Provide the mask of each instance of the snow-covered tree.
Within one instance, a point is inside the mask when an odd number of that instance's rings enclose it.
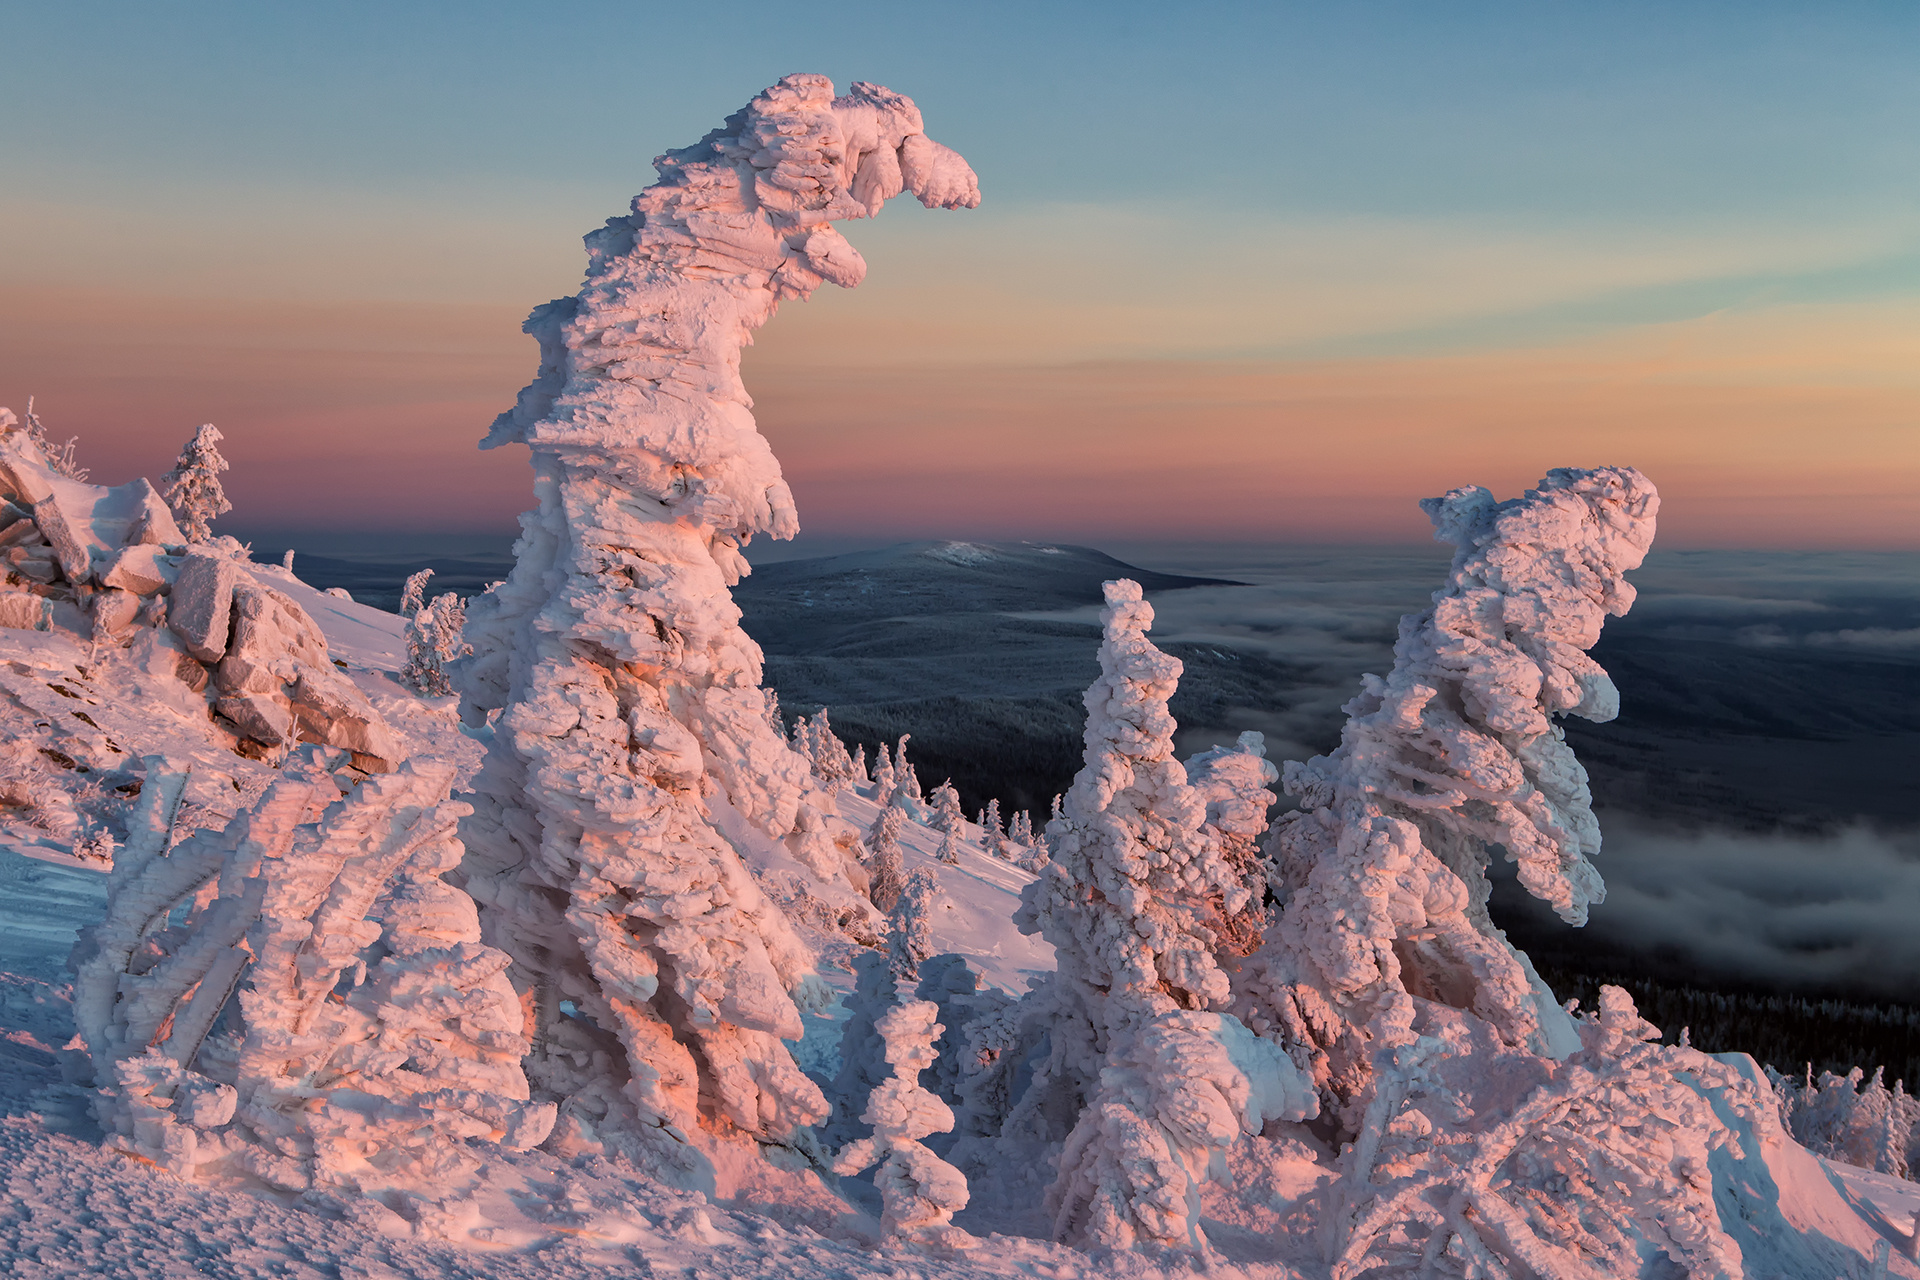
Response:
[[[1916,1128],[1920,1126],[1920,1102],[1907,1094],[1899,1080],[1890,1091],[1884,1084],[1884,1070],[1877,1068],[1869,1079],[1858,1066],[1844,1076],[1823,1071],[1816,1081],[1809,1066],[1804,1081],[1798,1082],[1771,1075],[1793,1138],[1818,1155],[1900,1178],[1911,1178],[1915,1151]]]
[[[1362,1120],[1325,1202],[1322,1233],[1334,1280],[1396,1274],[1463,1277],[1532,1275],[1548,1280],[1592,1280],[1648,1273],[1647,1259],[1656,1254],[1673,1274],[1728,1280],[1749,1274],[1715,1199],[1716,1165],[1746,1158],[1741,1132],[1758,1146],[1778,1145],[1784,1137],[1765,1079],[1686,1047],[1663,1047],[1624,991],[1605,986],[1596,1013],[1577,1022],[1577,1049],[1562,1063],[1485,1041],[1467,1046],[1456,1023],[1443,1039],[1417,1035],[1415,999],[1391,992],[1369,1027],[1376,1061],[1362,1094]]]
[[[225,437],[211,424],[203,424],[182,450],[173,468],[163,476],[161,493],[175,517],[183,534],[190,543],[205,543],[211,536],[211,521],[232,509],[219,481],[219,474],[230,469],[216,445]]]
[[[961,850],[967,846],[959,826],[949,826],[943,830],[941,842],[935,854],[937,860],[943,864],[958,865]]]
[[[344,797],[330,772],[344,756],[305,746],[257,801],[222,830],[202,830],[173,843],[187,775],[152,756],[127,843],[109,875],[107,913],[75,946],[75,1017],[99,1092],[94,1108],[114,1145],[186,1176],[226,1167],[292,1192],[328,1186],[371,1191],[393,1186],[444,1195],[479,1165],[468,1138],[523,1149],[544,1139],[555,1108],[528,1102],[521,1002],[505,974],[509,957],[482,943],[474,903],[441,878],[462,859],[456,824],[469,806],[448,799],[453,767],[413,765],[361,782]]]
[[[400,673],[403,680],[421,694],[431,697],[449,696],[455,691],[446,672],[449,664],[464,656],[470,649],[464,638],[466,606],[456,593],[444,593],[423,607],[417,607],[409,619],[406,635],[408,658]]]
[[[868,895],[871,902],[882,911],[892,911],[905,886],[902,856],[898,841],[906,820],[905,811],[889,806],[881,810],[867,836],[869,884]]]
[[[792,737],[794,748],[811,762],[814,775],[830,793],[835,793],[851,783],[855,775],[855,761],[832,728],[827,708],[823,708],[810,718],[803,716],[796,719]]]
[[[919,1084],[920,1073],[936,1059],[932,1044],[944,1028],[937,1022],[938,1006],[928,1001],[904,1002],[875,1024],[894,1074],[871,1092],[863,1117],[873,1133],[841,1150],[832,1167],[840,1174],[853,1174],[878,1164],[875,1182],[883,1198],[882,1227],[895,1236],[944,1246],[965,1245],[971,1238],[951,1224],[953,1214],[966,1206],[969,1198],[966,1176],[931,1152],[919,1139],[953,1129],[954,1116],[946,1104]]]
[[[888,916],[889,965],[896,981],[918,981],[921,964],[933,955],[932,925],[940,891],[938,879],[930,869],[919,868],[908,876]]]
[[[409,575],[405,581],[399,608],[400,615],[411,619],[426,605],[426,587],[434,572],[431,568],[426,568]]]
[[[1006,837],[1005,825],[1002,819],[999,801],[996,797],[989,799],[985,807],[979,814],[978,824],[982,829],[988,851],[996,856],[1002,856],[1001,845]]]
[[[1280,773],[1265,757],[1264,735],[1256,731],[1245,731],[1233,747],[1216,747],[1191,757],[1185,765],[1189,783],[1206,799],[1206,826],[1218,840],[1224,857],[1245,892],[1244,904],[1236,911],[1228,910],[1225,898],[1215,899],[1209,926],[1217,936],[1222,952],[1236,956],[1247,956],[1260,946],[1266,912],[1267,868],[1258,841],[1268,828],[1267,814],[1276,799],[1272,787]]]
[[[77,437],[71,437],[61,444],[56,444],[48,434],[44,423],[34,410],[34,397],[29,396],[25,415],[25,422],[30,437],[44,458],[50,471],[70,479],[85,481],[90,473],[88,469],[78,465],[76,459]]]
[[[1031,848],[1035,843],[1035,835],[1031,811],[1021,810],[1015,812],[1009,823],[1007,837],[1010,842],[1024,849]]]
[[[925,821],[927,814],[924,792],[914,765],[908,761],[906,745],[911,735],[901,735],[895,749],[893,759],[893,786],[886,802],[906,811],[917,820]]]
[[[535,1044],[528,1070],[542,1094],[563,1100],[556,1140],[571,1150],[618,1150],[697,1179],[700,1146],[778,1144],[827,1113],[823,1096],[789,1054],[803,1027],[793,993],[813,989],[814,957],[748,866],[758,842],[826,839],[833,802],[770,721],[759,646],[742,631],[728,588],[750,570],[741,548],[756,534],[789,538],[799,529],[791,492],[747,405],[739,352],[784,299],[804,298],[824,280],[852,287],[865,265],[832,221],[872,214],[902,189],[939,208],[976,205],[978,186],[963,159],[925,137],[919,112],[906,97],[863,83],[839,98],[823,76],[790,75],[697,143],[659,158],[660,180],[588,240],[588,275],[578,295],[536,308],[525,327],[541,343],[541,370],[483,443],[529,445],[540,507],[524,516],[514,573],[470,607],[468,638],[475,648],[456,676],[472,724],[499,710],[467,832],[469,879],[532,1001]],[[719,830],[721,804],[744,822]]]
[[[1653,538],[1658,495],[1643,475],[1629,468],[1553,472],[1523,498],[1496,503],[1484,489],[1466,488],[1423,503],[1441,539],[1457,546],[1449,580],[1427,612],[1403,618],[1390,676],[1365,676],[1334,754],[1284,768],[1284,786],[1304,807],[1276,822],[1269,844],[1283,914],[1262,950],[1244,966],[1234,1008],[1255,1028],[1283,1036],[1312,1062],[1316,1083],[1348,1127],[1358,1121],[1352,1104],[1372,1070],[1366,1020],[1396,990],[1482,1018],[1503,1043],[1541,1053],[1571,1052],[1574,1031],[1553,996],[1488,918],[1486,866],[1495,847],[1519,865],[1520,883],[1576,924],[1604,890],[1590,859],[1600,846],[1587,781],[1554,718],[1568,713],[1605,721],[1619,710],[1615,686],[1584,651],[1597,641],[1605,616],[1625,613],[1635,594],[1622,575],[1640,564]]]
[[[884,805],[889,803],[897,780],[891,754],[886,744],[882,743],[877,746],[876,762],[872,773],[875,800]]]
[[[1058,955],[1050,1048],[1014,1123],[1027,1126],[1077,1111],[1048,1200],[1058,1237],[1073,1242],[1125,1248],[1139,1242],[1198,1244],[1197,1194],[1220,1150],[1248,1126],[1256,1133],[1269,1118],[1303,1118],[1315,1110],[1311,1089],[1277,1047],[1248,1033],[1236,1020],[1205,1011],[1225,1004],[1231,989],[1214,956],[1215,936],[1205,927],[1215,897],[1237,911],[1248,896],[1206,824],[1206,798],[1191,787],[1171,745],[1175,724],[1167,708],[1183,668],[1146,638],[1153,614],[1137,582],[1107,582],[1099,677],[1086,693],[1085,761],[1047,834],[1054,859],[1025,890],[1016,920],[1023,933],[1041,932]],[[1197,1103],[1204,1083],[1223,1103]]]
[[[965,821],[963,808],[957,791],[948,778],[935,788],[930,798],[932,817],[931,825],[940,830],[949,830],[961,827]]]

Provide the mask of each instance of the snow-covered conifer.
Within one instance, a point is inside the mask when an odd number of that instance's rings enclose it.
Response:
[[[874,780],[869,773],[868,762],[864,745],[856,746],[852,759],[853,772],[852,777],[856,785],[862,785],[870,783]]]
[[[1339,1158],[1340,1177],[1326,1196],[1322,1232],[1335,1280],[1390,1274],[1533,1275],[1554,1280],[1590,1280],[1645,1273],[1647,1257],[1660,1253],[1676,1274],[1730,1280],[1749,1274],[1715,1199],[1716,1169],[1759,1153],[1743,1145],[1778,1146],[1785,1137],[1763,1076],[1689,1048],[1662,1046],[1623,990],[1604,986],[1596,1013],[1577,1022],[1578,1049],[1561,1063],[1478,1039],[1459,1021],[1443,1029],[1444,1039],[1415,1034],[1416,1000],[1390,992],[1369,1026],[1376,1063],[1362,1092],[1363,1119]]]
[[[1483,1018],[1503,1043],[1537,1052],[1569,1053],[1574,1033],[1556,1000],[1488,918],[1486,866],[1495,846],[1519,866],[1520,883],[1576,923],[1604,890],[1589,857],[1600,847],[1586,779],[1554,719],[1567,713],[1604,721],[1618,712],[1618,693],[1588,654],[1606,616],[1625,613],[1635,594],[1623,575],[1640,564],[1653,537],[1658,498],[1652,484],[1632,468],[1554,471],[1523,498],[1496,503],[1484,489],[1466,488],[1423,503],[1440,539],[1457,547],[1449,580],[1427,612],[1403,618],[1390,676],[1365,676],[1334,754],[1284,768],[1285,789],[1304,805],[1275,824],[1269,843],[1283,915],[1261,951],[1244,966],[1234,1008],[1255,1028],[1281,1035],[1307,1055],[1326,1101],[1343,1107],[1343,1126],[1358,1122],[1350,1104],[1372,1069],[1365,1023],[1386,996],[1398,990]]]
[[[25,421],[29,436],[40,451],[49,469],[60,476],[84,482],[90,473],[88,469],[76,464],[77,437],[71,437],[62,444],[55,444],[47,433],[44,423],[34,410],[34,398],[30,396],[25,413]]]
[[[1007,837],[1010,842],[1024,848],[1030,848],[1035,842],[1033,821],[1029,810],[1021,810],[1015,812],[1009,823]]]
[[[1816,1082],[1809,1067],[1804,1083],[1798,1085],[1774,1076],[1775,1087],[1781,1094],[1786,1120],[1795,1139],[1817,1155],[1896,1177],[1909,1178],[1916,1128],[1920,1123],[1920,1103],[1906,1094],[1901,1081],[1891,1091],[1884,1086],[1884,1070],[1877,1068],[1869,1079],[1858,1066],[1845,1076],[1823,1071]]]
[[[1191,757],[1185,765],[1190,784],[1206,799],[1207,825],[1219,840],[1222,854],[1246,892],[1244,903],[1238,911],[1229,911],[1224,900],[1216,900],[1209,927],[1217,934],[1222,951],[1238,956],[1248,955],[1261,944],[1267,885],[1266,865],[1257,843],[1268,828],[1267,813],[1276,799],[1272,788],[1280,773],[1265,757],[1264,735],[1256,731],[1245,731],[1233,747],[1217,747]]]
[[[164,475],[161,493],[189,543],[205,543],[211,536],[211,521],[232,508],[219,481],[219,474],[231,469],[216,447],[223,436],[212,424],[203,424],[182,450],[173,468]]]
[[[320,748],[306,747],[257,801],[222,830],[202,830],[171,846],[187,776],[153,756],[127,843],[109,876],[107,916],[75,946],[76,1019],[100,1093],[95,1108],[113,1144],[185,1175],[225,1166],[284,1189],[403,1187],[443,1195],[477,1165],[464,1140],[475,1137],[519,1149],[539,1143],[553,1123],[553,1106],[528,1104],[520,999],[505,976],[508,956],[482,943],[473,901],[441,878],[461,860],[456,824],[469,806],[448,799],[453,767],[407,765],[340,793]]]
[[[891,911],[904,888],[903,860],[898,840],[906,820],[905,811],[889,806],[882,809],[867,837],[869,882],[868,895],[874,905],[884,911]]]
[[[855,773],[855,761],[832,728],[827,708],[823,708],[811,718],[801,717],[796,720],[794,735],[794,748],[811,761],[814,774],[831,794],[852,783]]]
[[[888,923],[889,965],[897,982],[918,981],[921,964],[933,955],[932,925],[939,894],[939,880],[929,868],[919,868],[910,874],[889,914]]]
[[[932,812],[932,825],[938,829],[947,830],[958,828],[965,823],[964,811],[957,791],[949,778],[935,788],[930,798],[930,805]]]
[[[1085,761],[1048,831],[1053,860],[1025,890],[1016,920],[1023,932],[1042,932],[1058,956],[1051,1049],[1015,1119],[1026,1126],[1071,1109],[1074,1096],[1090,1099],[1067,1138],[1049,1200],[1057,1235],[1071,1242],[1126,1247],[1142,1241],[1184,1246],[1201,1240],[1192,1211],[1218,1151],[1244,1129],[1256,1133],[1268,1119],[1306,1117],[1314,1112],[1313,1092],[1288,1059],[1232,1019],[1203,1011],[1225,1004],[1230,992],[1206,924],[1214,894],[1236,911],[1247,896],[1206,825],[1206,799],[1190,786],[1171,746],[1175,724],[1167,708],[1183,668],[1146,638],[1153,614],[1137,582],[1107,582],[1099,677],[1086,693]],[[1202,1069],[1223,1101],[1214,1106],[1165,1073]],[[1241,1066],[1258,1058],[1257,1083]]]
[[[896,774],[890,752],[885,742],[877,746],[876,762],[872,774],[875,800],[884,805],[889,803],[896,784]]]
[[[893,757],[894,775],[894,784],[887,802],[903,809],[918,820],[924,819],[926,813],[925,796],[914,765],[908,761],[906,745],[911,735],[902,735],[898,740]]]
[[[965,1207],[969,1200],[966,1176],[933,1153],[918,1139],[953,1129],[954,1118],[950,1107],[920,1085],[919,1074],[936,1059],[932,1044],[943,1029],[937,1021],[939,1007],[928,1000],[903,1003],[875,1023],[894,1075],[872,1091],[862,1117],[874,1133],[843,1148],[833,1166],[837,1173],[852,1175],[878,1163],[875,1182],[883,1198],[883,1227],[891,1234],[915,1241],[953,1247],[970,1243],[971,1238],[950,1223],[954,1213]]]
[[[455,692],[446,671],[448,665],[465,655],[470,649],[463,636],[467,609],[456,593],[443,593],[426,606],[417,608],[409,620],[406,633],[408,658],[400,673],[403,680],[421,694],[431,697],[449,696]]]
[[[979,816],[978,824],[982,829],[987,850],[996,856],[1002,856],[1001,844],[1006,838],[1005,826],[1003,822],[998,797],[990,798]]]
[[[426,605],[426,587],[434,572],[431,568],[426,568],[409,575],[405,581],[399,608],[400,615],[411,619]]]
[[[947,827],[943,830],[941,842],[936,852],[936,859],[943,864],[958,865],[961,850],[967,845],[961,833],[962,828],[956,825]]]
[[[872,213],[908,187],[928,206],[973,206],[978,186],[960,157],[925,137],[919,111],[900,94],[861,83],[839,98],[823,76],[792,75],[770,88],[702,140],[659,158],[660,179],[588,240],[588,275],[578,295],[535,308],[525,327],[541,344],[541,369],[483,443],[529,445],[540,506],[524,517],[514,573],[471,605],[467,636],[475,649],[456,674],[471,724],[499,711],[467,831],[469,879],[533,1004],[535,1046],[528,1068],[542,1094],[564,1100],[557,1140],[573,1151],[619,1150],[699,1178],[701,1146],[776,1144],[825,1115],[825,1101],[786,1047],[803,1029],[793,993],[814,988],[814,957],[752,872],[791,838],[828,841],[809,868],[827,864],[833,802],[769,718],[761,649],[742,629],[728,589],[751,569],[741,550],[756,533],[786,539],[799,530],[791,492],[751,416],[739,352],[784,299],[804,298],[824,280],[852,287],[865,265],[832,221]]]

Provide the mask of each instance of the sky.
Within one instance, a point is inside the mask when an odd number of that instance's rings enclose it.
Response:
[[[531,497],[525,450],[474,447],[537,363],[519,324],[530,306],[575,290],[584,262],[579,240],[651,180],[651,157],[694,140],[785,72],[882,82],[917,99],[933,136],[966,154],[982,178],[981,208],[929,213],[904,200],[846,231],[871,264],[865,285],[786,306],[747,355],[744,374],[812,536],[1407,542],[1426,534],[1416,499],[1472,482],[1512,496],[1553,466],[1638,465],[1661,486],[1666,546],[1920,549],[1920,6],[1904,4],[842,4],[145,4],[0,0],[0,405],[35,402],[55,435],[76,434],[98,481],[158,475],[202,420],[226,433],[232,530],[505,533]]]

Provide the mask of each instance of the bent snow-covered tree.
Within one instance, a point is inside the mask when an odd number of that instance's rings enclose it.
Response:
[[[1554,719],[1567,713],[1602,722],[1618,713],[1618,693],[1588,653],[1607,616],[1625,614],[1635,595],[1623,575],[1641,563],[1653,539],[1659,497],[1650,481],[1632,468],[1554,471],[1522,498],[1497,503],[1485,489],[1465,488],[1423,502],[1440,538],[1457,546],[1449,579],[1428,611],[1403,618],[1389,676],[1365,676],[1334,754],[1286,766],[1283,785],[1304,807],[1276,822],[1270,842],[1281,915],[1261,951],[1244,966],[1234,1008],[1254,1027],[1280,1034],[1312,1060],[1316,1083],[1350,1129],[1359,1120],[1352,1107],[1373,1069],[1367,1024],[1399,992],[1482,1019],[1506,1046],[1559,1056],[1578,1048],[1574,1028],[1523,955],[1510,947],[1488,917],[1486,868],[1496,847],[1518,865],[1521,884],[1576,925],[1604,892],[1591,858],[1601,844],[1586,777]]]
[[[323,748],[305,747],[257,802],[221,830],[200,830],[168,849],[187,778],[154,756],[128,841],[109,876],[107,913],[75,946],[75,1018],[99,1092],[94,1106],[112,1145],[186,1176],[241,1172],[286,1190],[408,1188],[430,1194],[456,1193],[478,1164],[469,1137],[520,1149],[542,1141],[554,1121],[552,1105],[531,1104],[521,1059],[527,1048],[519,999],[505,975],[509,957],[482,943],[474,903],[441,877],[461,861],[456,825],[469,806],[448,799],[452,768],[411,765],[340,791]]]
[[[1153,615],[1137,582],[1107,582],[1099,677],[1086,693],[1085,761],[1047,833],[1053,860],[1024,892],[1017,922],[1024,933],[1040,932],[1056,949],[1060,970],[1050,988],[1049,1047],[1009,1124],[1012,1135],[1052,1140],[1061,1118],[1074,1118],[1048,1199],[1058,1236],[1070,1242],[1118,1247],[1144,1243],[1199,1245],[1198,1188],[1211,1176],[1223,1148],[1272,1119],[1304,1119],[1316,1107],[1309,1083],[1274,1043],[1257,1038],[1223,1009],[1231,993],[1208,921],[1243,907],[1249,895],[1207,822],[1207,797],[1191,786],[1173,750],[1174,721],[1167,708],[1183,666],[1145,637]]]
[[[743,632],[727,588],[749,570],[740,550],[755,533],[790,538],[798,529],[792,498],[740,381],[740,351],[783,299],[805,298],[822,283],[859,284],[865,263],[831,223],[876,214],[888,198],[909,190],[930,208],[977,205],[977,180],[962,158],[926,137],[918,109],[902,95],[864,83],[837,97],[825,77],[795,74],[766,91],[696,144],[657,159],[660,180],[588,239],[588,275],[580,294],[536,308],[524,328],[541,342],[540,371],[482,445],[529,445],[539,506],[523,517],[516,568],[504,584],[473,602],[459,681],[470,718],[501,710],[467,831],[469,884],[485,904],[490,938],[511,953],[536,1010],[531,1075],[546,1095],[564,1099],[559,1136],[574,1149],[612,1148],[697,1177],[699,1134],[779,1140],[826,1115],[826,1102],[783,1045],[802,1030],[792,995],[812,973],[812,957],[749,870],[754,841],[788,840],[802,866],[832,869],[846,858],[822,823],[834,802],[770,721],[759,647]]]
[[[229,464],[219,452],[216,444],[225,437],[211,424],[203,424],[182,450],[173,468],[162,477],[162,495],[190,543],[203,543],[211,538],[211,520],[232,509],[218,478],[219,473],[229,470]]]

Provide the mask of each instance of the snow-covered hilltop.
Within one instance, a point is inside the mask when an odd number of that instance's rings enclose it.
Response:
[[[1277,766],[1258,732],[1181,761],[1171,703],[1188,669],[1156,644],[1142,583],[1109,579],[1078,773],[1049,816],[964,807],[898,740],[851,753],[824,710],[787,725],[732,596],[752,536],[792,537],[798,514],[740,380],[740,350],[781,303],[866,270],[834,225],[909,192],[931,208],[977,205],[975,176],[896,92],[789,75],[695,145],[658,159],[659,180],[591,236],[582,291],[533,311],[541,367],[485,443],[529,446],[535,490],[510,577],[468,603],[410,579],[400,619],[312,589],[209,529],[221,510],[219,432],[202,427],[159,491],[88,486],[38,427],[1,414],[0,795],[19,815],[0,861],[26,941],[4,940],[1,1078],[2,1253],[59,1276],[126,1270],[131,1238],[169,1275],[218,1256],[227,1270],[320,1269],[351,1275],[692,1274],[1373,1277],[1575,1280],[1620,1276],[1915,1276],[1904,1173],[1917,1110],[1903,1093],[1836,1077],[1795,1087],[1742,1056],[1665,1044],[1619,988],[1563,1006],[1486,912],[1494,858],[1573,927],[1604,902],[1593,799],[1560,720],[1614,716],[1620,694],[1589,653],[1652,541],[1659,495],[1633,468],[1555,471],[1518,499],[1466,487],[1422,504],[1456,556],[1429,610],[1403,618],[1391,670],[1364,678],[1334,752]],[[1795,1138],[1864,1166],[1843,1179]],[[1277,782],[1299,805],[1269,826]],[[994,552],[940,543],[961,564]]]

